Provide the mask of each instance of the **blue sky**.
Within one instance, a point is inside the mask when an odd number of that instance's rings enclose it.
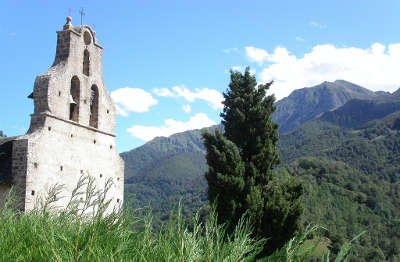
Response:
[[[56,44],[56,31],[61,29],[69,12],[75,25],[80,24],[79,8],[84,7],[86,14],[83,22],[95,28],[99,41],[104,47],[103,72],[106,85],[119,109],[116,130],[118,151],[123,152],[141,145],[153,137],[205,126],[220,122],[221,94],[228,86],[230,69],[241,70],[246,66],[250,66],[259,82],[275,81],[271,90],[279,99],[288,95],[295,89],[318,84],[323,81],[348,80],[372,90],[395,91],[400,85],[400,1],[359,1],[355,0],[339,1],[269,1],[265,0],[217,1],[172,0],[168,1],[72,1],[36,0],[26,1],[2,0],[0,11],[0,74],[2,80],[0,101],[0,128],[9,136],[20,135],[27,131],[33,107],[32,101],[26,98],[32,91],[35,77],[47,71],[54,59]]]

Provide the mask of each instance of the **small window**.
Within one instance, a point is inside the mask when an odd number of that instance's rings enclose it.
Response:
[[[95,85],[94,84],[91,88],[90,107],[90,116],[89,125],[92,127],[98,128],[98,112],[99,100],[99,96],[98,87]]]
[[[49,131],[51,131],[51,127],[49,125],[48,130]]]
[[[31,192],[32,197],[33,196],[35,195],[35,191],[33,189]]]
[[[121,199],[117,199],[118,204],[120,200]]]
[[[100,178],[104,177],[103,176],[103,174],[100,174]]]
[[[80,174],[83,174],[83,170],[80,170]]]
[[[36,162],[34,162],[34,167],[37,168],[38,168],[38,163]]]
[[[60,171],[63,171],[63,166],[60,166]]]
[[[90,68],[90,58],[89,51],[85,49],[83,59],[83,74],[87,76],[89,76]]]
[[[77,122],[79,121],[79,113],[80,93],[80,81],[78,77],[74,76],[71,80],[70,94],[69,101],[68,101],[70,109],[69,120],[71,120]]]

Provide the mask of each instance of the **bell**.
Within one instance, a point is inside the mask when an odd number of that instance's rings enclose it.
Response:
[[[73,98],[71,94],[70,96],[70,104],[76,104],[76,103]]]

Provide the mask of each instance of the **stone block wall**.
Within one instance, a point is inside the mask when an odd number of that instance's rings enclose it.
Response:
[[[12,164],[12,182],[15,189],[18,194],[17,196],[19,201],[24,202],[25,200],[26,178],[27,171],[28,149],[28,140],[23,138],[23,136],[13,141]],[[25,210],[24,204],[21,204],[21,209]]]
[[[95,178],[95,184],[98,189],[102,189],[109,178],[113,180],[113,184],[108,194],[108,199],[111,199],[111,207],[122,205],[123,199],[123,194],[124,176],[123,163],[117,152],[115,142],[115,136],[84,126],[72,121],[60,119],[47,115],[44,127],[32,134],[27,135],[29,143],[25,206],[26,210],[34,209],[36,198],[45,198],[49,190],[56,185],[63,185],[62,198],[56,205],[65,206],[68,202],[72,191],[76,186],[78,181],[81,176],[89,175]]]

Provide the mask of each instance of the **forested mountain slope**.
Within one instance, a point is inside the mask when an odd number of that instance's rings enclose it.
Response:
[[[140,147],[120,154],[125,162],[125,180],[130,181],[129,179],[133,177],[138,176],[141,171],[154,167],[154,164],[163,159],[168,158],[176,154],[188,152],[193,153],[198,153],[205,154],[205,149],[201,139],[201,133],[207,130],[213,130],[216,128],[222,128],[221,125],[199,130],[193,130],[175,134],[168,137],[157,137]]]
[[[342,162],[312,158],[303,158],[295,161],[285,167],[290,174],[304,181],[306,195],[304,200],[306,208],[304,215],[304,222],[322,225],[328,230],[323,232],[332,242],[332,251],[337,252],[339,247],[346,239],[350,239],[364,230],[368,232],[355,243],[354,254],[354,261],[398,261],[400,254],[400,183],[391,183],[363,173]]]
[[[150,206],[153,212],[156,225],[160,225],[160,222],[168,219],[170,211],[176,208],[181,199],[184,207],[183,212],[190,216],[200,208],[207,201],[206,186],[206,182],[204,178],[204,174],[208,167],[205,158],[205,149],[201,140],[201,133],[207,130],[213,130],[222,126],[215,126],[199,130],[194,130],[176,134],[169,137],[158,137],[138,148],[121,154],[121,156],[125,161],[125,196],[127,200],[132,199],[132,205],[136,207]]]
[[[330,111],[323,113],[319,119],[325,121],[332,123],[336,125],[349,128],[356,127],[360,126],[368,122],[373,120],[382,118],[396,111],[400,110],[400,98],[393,95],[389,95],[381,95],[371,100],[352,99],[336,110]]]
[[[289,133],[281,134],[278,146],[283,164],[276,169],[277,174],[289,174],[305,181],[306,199],[305,223],[317,223],[325,226],[329,230],[326,234],[332,241],[333,252],[346,239],[353,237],[365,229],[369,232],[357,243],[356,253],[359,259],[353,261],[398,261],[400,254],[400,123],[400,113],[399,109],[400,91],[393,94],[366,92],[367,100],[351,99],[338,108],[321,113]],[[126,163],[125,178],[126,176],[125,195],[127,202],[136,207],[151,206],[156,222],[166,221],[172,209],[182,200],[184,216],[189,217],[201,207],[207,205],[206,182],[203,175],[207,169],[201,137],[202,130],[195,130],[173,135],[168,138],[157,138],[139,148],[121,154]],[[361,88],[358,93],[363,93]]]
[[[352,129],[343,128],[320,120],[313,121],[304,125],[291,133],[280,136],[279,146],[283,163],[289,163],[300,157],[309,156],[321,157],[343,161],[367,174],[372,175],[394,182],[399,181],[400,177],[400,110],[382,119],[372,121],[360,127]]]
[[[343,105],[352,99],[357,99],[370,100],[378,97],[379,95],[367,89],[343,80],[337,80],[334,82],[324,82],[316,86],[308,88],[304,88],[293,91],[289,96],[281,100],[276,103],[276,111],[272,116],[274,121],[279,123],[280,125],[279,129],[280,133],[286,133],[307,122],[321,115],[322,113],[330,111]]]

